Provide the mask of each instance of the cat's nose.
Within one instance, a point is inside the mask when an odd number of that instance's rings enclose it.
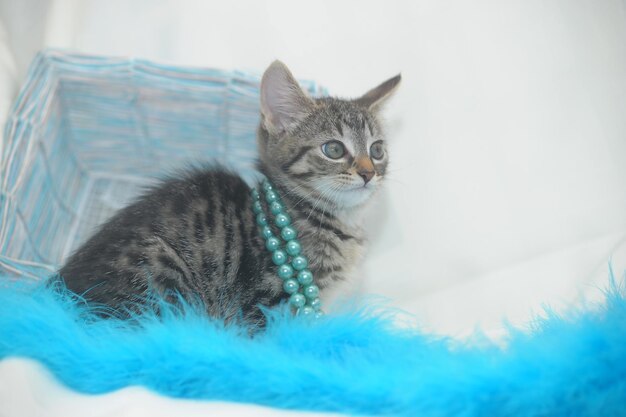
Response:
[[[374,166],[372,162],[369,158],[365,157],[361,157],[356,160],[356,172],[364,181],[365,186],[373,177],[375,173]]]
[[[373,177],[375,173],[373,170],[358,170],[357,172],[360,177],[364,180],[364,184],[367,184]]]

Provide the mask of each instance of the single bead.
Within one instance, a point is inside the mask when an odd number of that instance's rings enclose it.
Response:
[[[294,271],[290,264],[284,264],[280,266],[279,267],[277,273],[280,278],[284,280],[287,280],[293,277]]]
[[[273,233],[271,228],[267,225],[262,227],[261,233],[263,237],[263,238],[267,239],[273,236]]]
[[[265,214],[263,213],[259,213],[256,218],[256,221],[258,225],[262,226],[266,226],[267,224],[267,218]]]
[[[320,298],[316,298],[314,299],[309,301],[309,305],[315,310],[317,311],[318,310],[321,308],[321,302]]]
[[[318,319],[324,316],[324,315],[323,311],[320,310],[315,312],[315,316],[313,316],[317,319]]]
[[[283,289],[289,294],[293,294],[297,292],[299,288],[299,285],[296,280],[290,279],[287,280],[283,282]]]
[[[274,191],[270,190],[266,192],[265,196],[267,203],[271,203],[277,200],[278,196],[277,195]]]
[[[314,299],[318,297],[319,293],[319,289],[316,285],[312,284],[305,287],[303,292],[306,297],[310,299]]]
[[[315,310],[309,306],[304,306],[300,308],[299,308],[296,313],[298,316],[313,317],[315,313]]]
[[[283,211],[284,209],[283,205],[278,201],[275,201],[270,204],[270,210],[272,214],[277,215]]]
[[[289,226],[286,226],[281,229],[281,236],[285,241],[289,241],[295,239],[297,236],[297,232],[293,227]]]
[[[270,181],[264,180],[262,184],[262,189],[266,192],[273,190],[273,186],[268,182]]]
[[[308,262],[306,258],[300,255],[298,255],[292,259],[292,265],[296,270],[300,271],[308,267]]]
[[[295,294],[291,295],[290,300],[289,299],[291,305],[296,308],[300,308],[304,306],[306,301],[306,300],[305,296],[299,293],[293,293]]]
[[[313,277],[312,272],[307,269],[303,269],[305,270],[302,270],[298,273],[297,278],[300,284],[305,285],[310,285],[313,281]]]
[[[280,213],[275,216],[275,223],[278,227],[282,228],[289,225],[291,221],[290,217],[286,214],[284,213]]]
[[[300,243],[296,240],[292,240],[284,239],[288,241],[286,245],[286,249],[287,253],[291,256],[295,256],[299,255],[301,251],[301,247]],[[281,230],[281,234],[282,236],[282,232]]]
[[[279,266],[284,264],[287,260],[287,255],[283,250],[279,249],[275,251],[274,251],[272,255],[272,260],[275,265]]]
[[[253,199],[255,200],[259,200],[260,196],[256,188],[252,188],[250,193]]]
[[[272,251],[272,252],[280,248],[280,240],[277,238],[275,237],[271,237],[266,240],[266,246],[267,250]]]
[[[257,214],[261,213],[263,210],[263,208],[261,202],[257,200],[258,201],[254,201],[252,208],[254,213]]]

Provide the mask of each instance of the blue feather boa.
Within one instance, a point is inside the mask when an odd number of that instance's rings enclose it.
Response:
[[[612,284],[603,306],[569,313],[566,317],[550,314],[534,323],[532,331],[526,332],[511,329],[504,348],[484,340],[464,343],[395,327],[389,314],[354,308],[313,323],[292,317],[280,311],[271,312],[267,331],[250,339],[242,329],[220,325],[188,306],[181,311],[171,308],[160,317],[145,315],[133,322],[97,319],[79,303],[48,289],[3,281],[0,290],[0,358],[19,356],[35,359],[46,365],[63,383],[76,390],[88,393],[101,393],[132,385],[142,385],[164,395],[185,398],[246,402],[291,409],[342,412],[346,413],[421,416],[626,416],[626,299],[624,291]]]

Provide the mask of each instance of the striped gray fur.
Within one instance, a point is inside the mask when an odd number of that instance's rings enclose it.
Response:
[[[259,233],[251,207],[250,188],[238,175],[214,165],[188,169],[163,181],[120,211],[70,257],[59,273],[66,286],[89,302],[103,304],[122,314],[145,301],[148,294],[155,293],[170,297],[177,293],[190,300],[203,302],[208,314],[227,321],[242,321],[250,325],[263,326],[264,318],[259,306],[275,306],[287,297]],[[381,184],[388,162],[388,155],[376,160],[369,155],[371,143],[385,140],[378,114],[380,105],[398,87],[399,76],[393,78],[356,100],[344,100],[336,98],[310,98],[301,89],[285,65],[276,61],[265,72],[261,85],[261,122],[258,129],[259,169],[274,184],[290,215],[323,297],[326,289],[347,278],[362,256],[365,237],[358,216]],[[342,158],[334,160],[324,155],[322,145],[332,140],[340,141],[349,152]]]

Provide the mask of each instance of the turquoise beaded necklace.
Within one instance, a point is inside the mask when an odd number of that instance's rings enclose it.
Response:
[[[265,242],[265,247],[271,254],[272,261],[277,267],[277,275],[283,282],[283,290],[290,295],[289,303],[298,315],[313,317],[319,318],[322,314],[319,293],[319,289],[314,283],[313,273],[308,269],[308,260],[302,253],[302,248],[300,243],[297,239],[298,234],[296,230],[291,224],[291,219],[285,211],[285,207],[273,186],[268,180],[264,180],[261,185],[270,213],[274,216],[273,221],[280,231],[279,236],[275,236],[269,224],[269,219],[265,212],[259,191],[255,188],[251,190],[253,211],[256,215],[256,221],[259,227],[261,235]]]

